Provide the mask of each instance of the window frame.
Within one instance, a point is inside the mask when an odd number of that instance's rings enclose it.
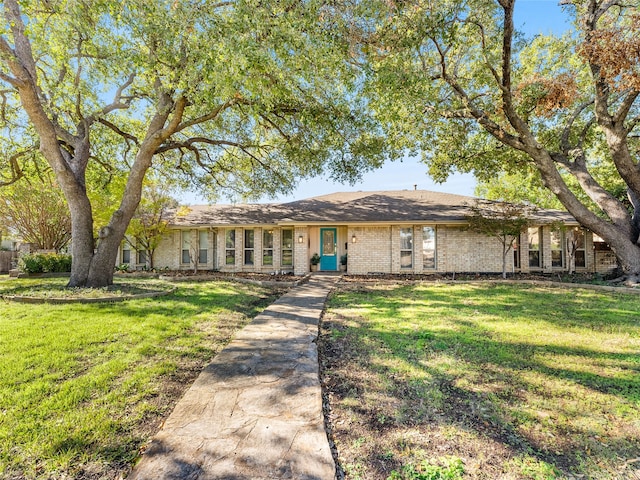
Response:
[[[586,268],[587,264],[586,245],[586,231],[584,228],[576,227],[573,230],[574,240],[576,237],[576,233],[582,237],[582,247],[580,248],[576,247],[574,254],[574,268]],[[583,252],[581,265],[578,264],[578,252]]]
[[[136,249],[136,257],[137,265],[147,265],[148,254],[149,255],[147,250],[143,249],[142,250]]]
[[[208,251],[209,252],[209,230],[198,230],[198,263],[207,265],[209,257]],[[205,235],[206,237],[204,242],[202,236]],[[205,247],[203,249],[203,242]],[[204,254],[204,260],[202,259]]]
[[[269,266],[273,266],[274,239],[274,233],[273,229],[269,229],[265,228],[262,233],[263,233],[262,244],[262,265]],[[265,260],[270,256],[270,261]],[[270,251],[270,254],[266,253]]]
[[[122,245],[121,256],[121,263],[131,265],[131,253],[132,249],[131,246],[128,241],[125,240]],[[125,251],[127,254],[128,259],[126,261],[125,258]]]
[[[399,232],[400,242],[400,268],[405,270],[412,269],[414,264],[413,254],[414,250],[413,239],[414,236],[413,227],[401,227]],[[409,254],[408,259],[409,257],[410,261],[409,265],[403,265],[403,258],[407,258],[407,251]],[[408,237],[410,248],[404,247],[404,242]],[[405,236],[403,239],[403,234]]]
[[[180,261],[181,265],[191,265],[191,253],[192,231],[190,230],[181,230],[181,254]],[[184,246],[187,245],[187,248]]]
[[[292,267],[294,262],[293,263],[294,247],[294,228],[283,228],[281,231],[281,267]],[[290,247],[285,246],[285,233],[290,233]],[[285,263],[285,258],[290,258],[290,263]],[[288,255],[284,254],[288,251]]]
[[[565,267],[565,259],[564,238],[565,238],[563,230],[559,228],[555,229],[551,229],[550,234],[550,242],[551,264],[552,268],[561,269]],[[558,257],[554,258],[554,253],[557,255],[559,251],[560,258],[559,265],[557,258]],[[554,244],[554,236],[558,236],[557,237]]]
[[[243,234],[243,265],[247,266],[251,266],[255,265],[255,229],[244,229]]]
[[[437,225],[422,225],[422,268],[425,270],[433,270],[437,269]],[[425,232],[427,229],[431,230],[430,239],[430,243],[432,243],[432,248],[425,248]],[[434,264],[427,266],[426,261],[427,256],[428,252],[432,252],[432,259],[429,260],[429,262]]]
[[[236,261],[236,233],[235,229],[229,228],[225,230],[225,265],[235,265]]]
[[[529,227],[527,230],[528,257],[529,268],[537,269],[542,268],[542,231],[541,227]],[[537,235],[537,249],[532,249],[531,247],[532,245],[531,240],[534,229],[536,231],[535,235]],[[532,253],[537,253],[537,264],[532,264]]]

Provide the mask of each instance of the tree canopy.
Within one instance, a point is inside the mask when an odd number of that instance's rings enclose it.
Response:
[[[639,3],[613,0],[564,1],[565,7],[574,15],[576,30],[562,37],[540,35],[530,40],[515,30],[513,17],[516,0],[448,0],[440,1],[414,0],[406,2],[381,2],[361,8],[355,15],[368,20],[355,23],[352,35],[360,46],[359,56],[369,69],[367,87],[376,116],[386,125],[388,137],[400,146],[422,151],[432,177],[442,180],[454,170],[471,171],[483,181],[504,173],[519,176],[536,175],[539,180],[580,223],[605,239],[615,252],[625,272],[632,275],[640,274],[639,221],[640,170],[638,166],[639,82]],[[620,196],[621,184],[626,198]]]
[[[298,178],[328,171],[337,180],[352,180],[365,170],[379,165],[388,154],[378,128],[370,119],[366,103],[358,100],[358,72],[348,61],[349,43],[335,32],[324,1],[259,1],[217,2],[189,0],[84,1],[80,0],[5,0],[0,29],[0,89],[3,163],[1,181],[8,184],[18,178],[36,148],[50,165],[71,209],[73,269],[69,285],[98,286],[111,283],[116,253],[139,202],[144,178],[150,167],[186,186],[196,187],[214,197],[226,192],[248,198],[291,189]],[[126,181],[113,215],[98,227],[98,241],[94,242],[94,217],[90,195],[106,179],[125,176]]]

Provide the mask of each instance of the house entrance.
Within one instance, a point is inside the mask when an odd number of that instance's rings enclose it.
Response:
[[[337,245],[336,241],[337,235],[337,228],[320,228],[320,235],[321,239],[320,246],[321,254],[320,271],[337,271]]]

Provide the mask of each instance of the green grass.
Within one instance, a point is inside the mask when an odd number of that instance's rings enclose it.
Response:
[[[131,465],[141,448],[203,365],[218,352],[236,330],[276,298],[270,290],[254,286],[219,282],[201,283],[180,283],[178,290],[169,296],[111,304],[69,305],[28,305],[0,300],[0,473],[1,478],[116,478]],[[39,285],[38,280],[1,280],[0,294],[6,290]],[[48,284],[63,286],[67,279],[47,279]],[[141,280],[139,286],[152,286],[152,282]]]
[[[408,475],[415,466],[435,464],[445,455],[463,459],[465,478],[511,478],[522,479],[579,478],[607,479],[640,477],[640,296],[586,291],[503,285],[440,285],[427,283],[409,286],[365,286],[340,292],[331,299],[323,327],[324,381],[329,390],[335,439],[348,478],[422,478]]]

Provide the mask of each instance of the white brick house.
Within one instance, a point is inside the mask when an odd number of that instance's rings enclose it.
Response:
[[[340,258],[348,253],[348,274],[388,273],[479,273],[502,272],[502,246],[497,239],[469,231],[465,220],[475,199],[458,195],[414,190],[409,191],[353,192],[332,194],[288,203],[194,206],[172,216],[169,230],[154,255],[154,267],[175,270],[191,270],[197,261],[199,270],[217,270],[227,272],[290,272],[300,275],[310,272],[310,258],[315,252],[321,256],[320,271],[336,271],[340,269]],[[563,211],[539,210],[531,220],[534,226],[521,233],[516,250],[509,257],[508,270],[516,272],[551,272],[568,270],[571,257],[568,252],[568,239],[576,239],[575,271],[608,271],[615,267],[615,256],[591,232],[581,229],[575,219]],[[117,262],[140,266],[135,259],[145,259],[125,245]]]

